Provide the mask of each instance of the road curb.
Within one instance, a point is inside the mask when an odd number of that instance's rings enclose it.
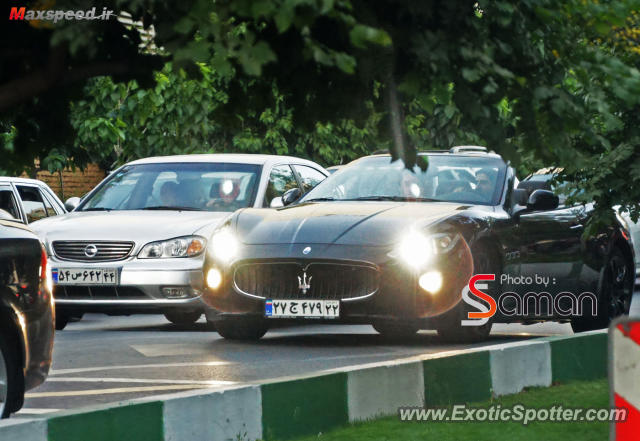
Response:
[[[607,330],[602,330],[565,337],[548,337],[510,343],[330,370],[243,386],[235,386],[213,391],[192,391],[133,400],[100,407],[55,413],[43,419],[19,420],[0,422],[0,439],[27,441],[70,441],[90,439],[94,441],[171,441],[192,440],[213,441],[233,439],[252,440],[256,439],[277,440],[317,434],[354,422],[397,413],[400,406],[434,406],[483,400],[496,396],[516,393],[529,386],[549,386],[553,383],[607,377]]]

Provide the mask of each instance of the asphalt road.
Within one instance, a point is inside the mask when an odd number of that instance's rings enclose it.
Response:
[[[193,389],[216,388],[239,383],[251,382],[341,367],[402,358],[468,347],[443,343],[434,332],[422,331],[410,340],[397,343],[386,341],[368,325],[308,325],[271,330],[258,343],[241,343],[224,340],[217,333],[207,330],[204,319],[190,327],[179,327],[168,322],[161,316],[111,317],[88,313],[81,321],[69,324],[66,329],[56,333],[53,367],[47,381],[39,387],[27,393],[25,406],[16,416],[33,417],[55,411]],[[548,335],[572,334],[570,324],[544,323],[533,325],[495,325],[490,340],[473,346],[489,345]],[[631,309],[640,313],[640,293],[636,293]]]

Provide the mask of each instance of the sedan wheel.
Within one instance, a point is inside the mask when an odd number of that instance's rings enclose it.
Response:
[[[17,354],[13,351],[5,335],[0,334],[0,418],[8,418],[10,414],[10,405],[16,402],[16,396],[19,392],[19,388],[18,381],[20,381],[18,366],[16,358]]]
[[[177,325],[181,325],[185,326],[194,324],[201,316],[202,314],[199,310],[194,312],[180,312],[164,313],[165,317],[171,322]]]

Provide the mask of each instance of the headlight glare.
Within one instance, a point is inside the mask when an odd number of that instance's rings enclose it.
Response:
[[[202,253],[206,246],[206,240],[198,236],[186,236],[163,241],[152,242],[144,246],[137,257],[143,259],[154,258],[171,258],[194,257]]]
[[[239,247],[239,243],[235,235],[231,232],[229,228],[224,228],[213,234],[210,244],[210,251],[213,255],[215,257],[221,261],[226,263],[232,260],[238,253]]]
[[[433,254],[433,249],[431,241],[426,237],[423,234],[414,232],[407,235],[400,242],[398,248],[398,255],[404,262],[416,268],[422,266],[430,259]]]

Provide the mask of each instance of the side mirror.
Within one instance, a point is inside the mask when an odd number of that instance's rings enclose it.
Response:
[[[64,205],[67,210],[69,212],[74,210],[80,203],[81,199],[78,197],[71,197],[66,200]]]
[[[527,209],[531,211],[541,211],[552,210],[556,209],[559,205],[559,198],[552,192],[548,190],[538,189],[533,192],[530,196],[527,202]]]
[[[270,203],[270,208],[279,208],[284,206],[283,202],[282,197],[276,197],[272,199]]]
[[[282,197],[282,200],[283,206],[287,206],[293,203],[299,199],[301,195],[301,190],[298,188],[292,188],[284,193]]]

